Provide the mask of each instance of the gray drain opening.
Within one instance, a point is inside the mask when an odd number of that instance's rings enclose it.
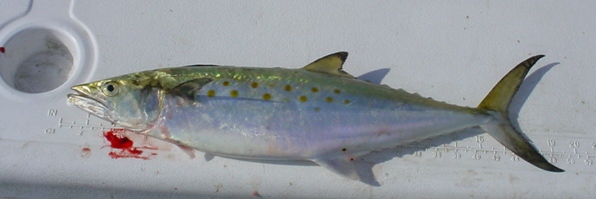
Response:
[[[0,74],[3,80],[10,86],[20,91],[28,93],[40,93],[50,91],[62,85],[70,77],[73,66],[73,60],[77,57],[72,53],[75,52],[73,42],[67,36],[60,32],[54,30],[41,28],[25,29],[11,37],[4,46],[5,51],[4,55],[0,55]]]

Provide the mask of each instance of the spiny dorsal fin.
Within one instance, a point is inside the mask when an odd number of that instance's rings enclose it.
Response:
[[[194,65],[188,65],[183,67],[218,67],[222,65],[207,64],[196,64]]]
[[[303,67],[303,69],[314,72],[317,72],[329,74],[336,75],[344,77],[355,78],[355,77],[342,70],[343,64],[347,58],[348,53],[343,51],[328,55],[317,60]]]

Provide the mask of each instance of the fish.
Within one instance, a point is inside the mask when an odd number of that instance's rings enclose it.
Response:
[[[363,180],[355,165],[358,158],[372,152],[463,130],[474,127],[480,127],[508,149],[531,164],[546,171],[559,172],[565,171],[548,162],[524,134],[512,126],[508,111],[510,103],[531,67],[545,55],[533,56],[517,65],[499,81],[477,107],[457,106],[384,85],[373,84],[357,78],[342,69],[349,53],[342,51],[325,56],[301,68],[280,68],[198,65],[157,69],[127,74],[71,87],[74,92],[67,95],[70,103],[89,113],[126,129],[175,144],[192,157],[196,149],[206,155],[248,160],[285,161],[290,160],[311,161],[347,179]]]

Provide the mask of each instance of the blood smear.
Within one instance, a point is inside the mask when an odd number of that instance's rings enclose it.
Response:
[[[258,191],[253,191],[252,196],[261,198],[262,197],[259,193]]]
[[[83,147],[81,150],[81,157],[86,158],[90,157],[91,155],[91,149],[88,147]]]
[[[0,53],[4,53],[3,54],[5,53],[5,48],[4,47],[0,47]]]
[[[111,130],[104,133],[104,137],[110,142],[110,147],[119,149],[123,149],[130,148],[133,146],[134,142],[125,136],[126,130],[124,129],[111,129]]]
[[[154,150],[157,148],[151,147],[133,147],[134,142],[127,137],[126,138],[126,133],[131,131],[124,129],[111,129],[103,134],[109,143],[110,141],[110,146],[114,149],[107,154],[114,159],[123,158],[133,158],[147,160],[152,156],[158,155],[155,153],[151,153],[148,155],[143,156],[143,149],[149,149]]]

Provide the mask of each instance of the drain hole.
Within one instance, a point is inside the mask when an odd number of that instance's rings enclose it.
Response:
[[[32,28],[23,30],[15,35],[3,46],[5,50],[4,56],[0,55],[0,73],[3,80],[12,87],[20,91],[28,93],[40,93],[50,91],[62,85],[70,76],[73,65],[73,58],[74,44],[67,36],[55,30],[39,28]]]

